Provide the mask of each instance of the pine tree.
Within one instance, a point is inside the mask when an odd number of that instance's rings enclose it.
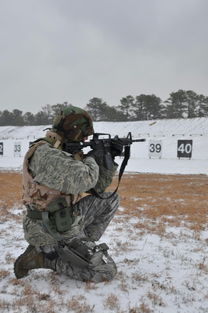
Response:
[[[6,126],[13,125],[13,115],[10,111],[6,110],[4,110],[1,115],[0,118],[0,126]]]
[[[156,119],[160,118],[162,107],[160,98],[155,96],[154,94],[150,95],[140,94],[142,95],[136,96],[136,100],[134,105],[134,109],[135,119],[138,120],[143,120]]]
[[[183,90],[177,90],[179,91],[170,93],[170,96],[166,102],[167,104],[167,118],[183,118],[185,113],[187,113],[187,101],[186,92]]]
[[[24,120],[22,115],[22,111],[18,110],[19,109],[14,109],[12,113],[13,115],[12,119],[13,119],[12,125],[17,126],[23,126],[24,124]]]
[[[107,107],[106,101],[105,103],[101,98],[93,97],[95,98],[90,99],[86,106],[85,110],[89,113],[94,121],[98,121],[105,120],[106,118],[106,116],[105,112]]]
[[[197,109],[196,107],[197,112],[197,116],[200,117],[208,117],[208,97],[205,97],[204,95],[200,95],[198,96]]]
[[[125,118],[125,120],[133,120],[134,118],[134,108],[133,110],[135,100],[133,96],[129,95],[125,97],[123,97],[120,101],[121,105],[120,105],[116,108],[122,113]]]
[[[24,125],[30,126],[35,125],[35,119],[34,115],[30,112],[27,112],[23,115]]]

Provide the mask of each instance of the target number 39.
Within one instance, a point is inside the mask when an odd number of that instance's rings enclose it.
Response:
[[[161,149],[161,144],[159,143],[155,144],[151,143],[150,146],[149,151],[152,153],[157,152],[155,153],[160,153],[162,148]]]
[[[192,157],[193,141],[191,140],[178,140],[177,151],[177,157],[180,158],[190,158]]]
[[[161,158],[162,154],[162,143],[159,139],[158,141],[150,141],[149,144],[149,158]]]

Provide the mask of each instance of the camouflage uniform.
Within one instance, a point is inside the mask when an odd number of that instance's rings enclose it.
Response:
[[[61,273],[63,273],[74,279],[95,281],[110,280],[116,275],[116,266],[113,260],[108,254],[107,249],[102,249],[93,242],[99,240],[113,217],[115,212],[118,207],[118,197],[115,193],[110,199],[100,199],[92,195],[86,196],[71,206],[75,217],[71,229],[61,234],[64,243],[70,247],[74,240],[83,247],[91,254],[90,263],[89,267],[81,268],[65,260],[56,254],[57,241],[45,228],[42,220],[34,220],[27,216],[25,216],[23,223],[25,238],[31,246],[35,246],[37,251],[42,251],[49,257],[45,265]],[[34,180],[38,184],[43,185],[67,195],[76,195],[88,191],[92,188],[106,197],[108,197],[110,193],[104,193],[105,189],[109,186],[115,173],[117,167],[116,163],[112,170],[105,169],[102,165],[98,165],[92,157],[87,157],[82,160],[75,160],[71,154],[55,148],[51,145],[46,143],[37,147],[29,163],[29,170]]]

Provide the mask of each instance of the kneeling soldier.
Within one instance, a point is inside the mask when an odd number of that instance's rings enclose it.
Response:
[[[76,280],[99,282],[105,280],[112,280],[116,273],[116,265],[108,253],[108,246],[104,244],[97,245],[95,242],[100,239],[114,215],[119,205],[117,193],[109,195],[105,190],[111,183],[117,167],[114,157],[122,152],[122,148],[112,145],[112,155],[113,165],[112,169],[107,169],[103,161],[105,152],[101,149],[91,151],[85,156],[82,151],[70,151],[70,142],[84,142],[88,136],[93,134],[93,126],[91,117],[85,110],[72,106],[68,106],[57,116],[51,129],[47,132],[46,137],[34,141],[25,156],[23,167],[23,200],[28,212],[23,221],[25,239],[29,244],[24,253],[17,258],[14,265],[14,272],[18,279],[27,276],[30,270],[40,268],[51,269],[59,273],[63,273]],[[102,199],[96,196],[92,190],[106,196]]]

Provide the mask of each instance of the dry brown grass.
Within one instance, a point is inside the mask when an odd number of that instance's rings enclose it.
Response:
[[[9,207],[9,208],[15,204],[20,204],[21,202],[21,195],[22,189],[21,174],[12,172],[6,173],[8,172],[0,172],[0,187],[1,185],[0,192],[0,206]]]
[[[153,311],[149,308],[147,304],[143,303],[141,303],[140,307],[139,305],[139,310],[137,311],[136,309],[135,313],[138,313],[136,312],[141,313],[153,313]],[[133,311],[132,313],[134,313]]]
[[[10,272],[7,270],[0,270],[0,279],[4,279],[6,277],[10,275]]]
[[[69,312],[82,313],[90,313],[94,312],[94,306],[91,306],[86,303],[86,298],[83,296],[79,296],[75,297],[74,295],[70,301],[69,299],[67,306],[70,311]]]
[[[108,295],[106,299],[104,305],[105,303],[105,307],[109,308],[111,310],[119,309],[119,301],[118,297],[114,294],[110,293],[112,294]]]
[[[136,174],[132,175],[124,175],[119,188],[120,199],[120,203],[124,210],[118,214],[128,214],[131,216],[141,217],[142,216],[154,220],[160,218],[163,223],[168,223],[174,226],[180,226],[182,221],[191,222],[190,226],[195,230],[200,230],[207,221],[207,216],[208,196],[207,192],[208,186],[208,176],[204,175],[171,175],[149,174]],[[116,186],[116,180],[113,185]],[[136,225],[139,227],[143,225]]]
[[[143,217],[153,220],[160,220],[160,223],[156,225],[149,225],[150,231],[159,230],[162,234],[165,223],[174,226],[181,226],[181,222],[187,222],[191,228],[197,232],[201,230],[207,221],[207,216],[208,196],[207,192],[208,186],[208,176],[204,175],[171,175],[149,174],[125,174],[122,179],[119,189],[120,201],[120,205],[125,209],[117,214],[126,214],[130,216]],[[8,209],[14,205],[21,203],[21,194],[22,190],[21,183],[22,178],[20,173],[8,173],[2,172],[0,175],[0,182],[1,186],[0,193],[1,216],[8,214]],[[134,226],[141,229],[148,226],[146,225],[139,223]],[[113,190],[117,183],[117,177],[109,188]]]

